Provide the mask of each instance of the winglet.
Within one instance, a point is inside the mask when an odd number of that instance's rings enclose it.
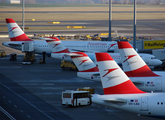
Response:
[[[15,21],[11,18],[6,18],[7,28],[8,28],[9,36],[11,41],[33,41],[29,38],[28,37],[22,30]]]
[[[52,53],[70,53],[70,52],[61,42],[58,38],[54,38],[51,40],[46,40],[46,41],[51,49],[52,51]]]
[[[128,77],[139,77],[160,76],[156,74],[151,71],[151,70],[142,59],[138,54],[133,48],[130,44],[129,42],[125,41],[118,41],[118,46],[122,62],[123,69],[125,73],[126,73]]]
[[[93,63],[93,61],[87,56],[88,55],[82,52],[74,52],[75,55],[72,55],[71,57],[77,68],[78,68],[79,72],[99,72],[99,71],[98,67]]]
[[[96,53],[96,58],[97,60],[100,73],[102,85],[103,86],[104,94],[132,94],[145,93],[137,88],[127,76],[121,69],[113,59],[108,53]]]

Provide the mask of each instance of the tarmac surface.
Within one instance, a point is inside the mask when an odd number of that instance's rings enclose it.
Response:
[[[77,77],[76,71],[70,71],[69,69],[64,71],[60,68],[60,60],[53,59],[50,57],[46,57],[46,64],[39,64],[39,59],[43,57],[36,54],[36,63],[29,65],[22,65],[23,55],[17,55],[17,61],[9,61],[9,54],[8,56],[0,59],[0,106],[8,112],[8,116],[12,116],[14,119],[21,120],[32,119],[32,120],[36,119],[45,120],[53,119],[60,120],[85,120],[83,119],[90,120],[133,120],[131,119],[137,120],[141,119],[142,120],[156,120],[155,118],[151,118],[142,116],[139,116],[136,114],[114,109],[109,107],[103,106],[98,105],[93,103],[91,106],[76,107],[69,107],[61,105],[61,95],[62,91],[67,90],[76,90],[77,88],[90,87],[95,89],[95,93],[103,94],[103,91],[101,83],[80,78]],[[0,112],[0,119],[7,120],[6,115]],[[10,49],[6,50],[11,53]]]

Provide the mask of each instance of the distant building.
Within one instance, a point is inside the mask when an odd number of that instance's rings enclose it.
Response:
[[[10,3],[15,4],[20,4],[20,0],[10,0]]]

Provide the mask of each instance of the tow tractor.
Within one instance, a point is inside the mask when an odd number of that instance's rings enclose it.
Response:
[[[61,67],[64,71],[67,67],[68,68],[72,70],[77,70],[77,69],[76,65],[72,62],[67,61],[63,60],[61,62]]]

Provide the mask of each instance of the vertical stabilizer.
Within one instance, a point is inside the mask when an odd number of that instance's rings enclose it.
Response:
[[[123,69],[125,73],[126,73],[128,77],[143,77],[156,76],[160,76],[158,75],[157,75],[151,71],[151,70],[146,64],[143,60],[133,48],[130,44],[129,42],[125,41],[118,41],[118,46],[121,58]]]
[[[6,18],[7,28],[8,28],[9,36],[11,41],[33,41],[31,39],[27,37],[27,36],[18,25],[12,18]]]
[[[46,42],[47,42],[49,46],[52,51],[52,53],[70,53],[70,52],[62,43],[58,38],[55,38],[51,40],[46,40]]]
[[[108,53],[96,53],[96,58],[97,60],[100,73],[101,80],[104,92],[104,94],[132,94],[141,93],[145,93],[137,88],[131,81],[127,76],[121,69]]]
[[[72,55],[71,57],[73,61],[77,67],[80,73],[81,72],[99,72],[98,68],[93,62],[87,55],[88,54],[86,54],[82,52],[73,52],[75,53],[73,57]]]

